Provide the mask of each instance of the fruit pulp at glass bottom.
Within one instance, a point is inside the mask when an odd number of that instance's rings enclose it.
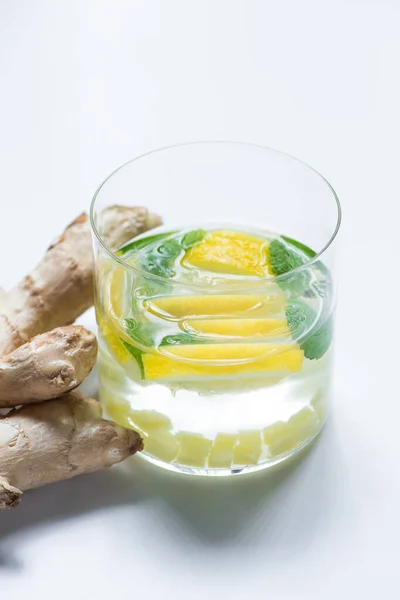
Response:
[[[302,370],[296,374],[222,380],[175,383],[159,383],[142,381],[137,362],[133,358],[122,366],[107,347],[107,342],[100,334],[100,370],[101,400],[108,416],[123,426],[136,429],[143,435],[146,453],[159,460],[181,466],[202,469],[234,469],[272,461],[295,450],[318,432],[324,420],[331,359],[329,352],[319,360],[304,360]]]

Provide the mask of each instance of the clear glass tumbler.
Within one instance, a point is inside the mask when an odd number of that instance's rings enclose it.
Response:
[[[306,446],[322,429],[329,402],[336,281],[334,242],[340,225],[341,212],[338,198],[329,183],[311,167],[283,153],[251,144],[219,142],[198,142],[163,148],[134,159],[113,172],[96,191],[91,208],[95,258],[95,301],[99,330],[100,398],[109,416],[122,425],[138,430],[144,438],[144,457],[158,465],[181,472],[203,475],[229,475],[262,469],[282,461]],[[145,206],[162,217],[163,225],[130,241],[115,253],[106,245],[104,228],[99,227],[102,211],[113,204]]]

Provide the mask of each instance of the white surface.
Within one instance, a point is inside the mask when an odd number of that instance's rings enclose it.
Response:
[[[331,181],[343,202],[344,222],[341,237],[341,292],[337,333],[336,399],[334,416],[317,445],[299,464],[272,475],[223,481],[186,480],[136,463],[133,480],[118,469],[27,493],[20,508],[0,515],[0,596],[35,599],[105,599],[113,596],[181,599],[245,597],[312,599],[398,597],[399,577],[400,484],[399,479],[400,437],[398,278],[400,91],[398,80],[400,3],[396,0],[191,1],[3,0],[0,4],[0,111],[1,217],[0,221],[1,285],[12,286],[38,259],[49,242],[79,211],[87,209],[92,192],[105,175],[126,159],[155,146],[193,139],[228,138],[267,144],[295,155],[316,167]]]

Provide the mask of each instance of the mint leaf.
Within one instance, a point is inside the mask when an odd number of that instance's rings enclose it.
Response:
[[[173,268],[173,260],[178,257],[181,252],[181,247],[178,239],[165,239],[177,234],[175,232],[165,232],[167,233],[158,234],[137,240],[135,240],[122,248],[118,254],[121,256],[129,252],[138,252],[151,246],[144,254],[140,256],[140,268],[144,270],[150,274],[165,278],[171,278],[175,276],[175,272]],[[154,246],[157,241],[163,242],[156,247]]]
[[[169,335],[164,337],[161,342],[160,346],[171,345],[178,345],[185,344],[183,345],[194,343],[194,341],[193,336],[190,336],[190,334],[184,333],[179,333],[177,334]]]
[[[296,248],[301,251],[308,260],[310,260],[317,256],[316,252],[306,245],[291,238],[282,235],[282,239],[288,244]],[[315,267],[318,269],[329,278],[329,271],[327,267],[320,261],[315,263]]]
[[[282,239],[288,244],[295,247],[296,248],[302,252],[307,258],[307,259],[311,259],[315,257],[317,254],[316,252],[304,244],[298,241],[293,239],[286,236],[282,236]]]
[[[313,329],[307,334],[300,347],[304,352],[305,357],[311,360],[317,360],[323,356],[328,350],[332,342],[333,334],[333,317],[331,316],[322,324],[318,321]],[[312,308],[305,304],[289,304],[285,310],[288,324],[294,339],[301,337],[315,319],[316,315]]]
[[[154,346],[153,329],[152,325],[149,323],[142,323],[133,318],[124,318],[125,324],[126,332],[131,339],[136,341],[144,346],[149,347]]]
[[[328,350],[332,342],[333,334],[333,318],[329,317],[327,321],[322,325],[318,329],[315,333],[311,332],[310,337],[300,346],[304,351],[305,357],[311,360],[317,360],[323,356]],[[317,329],[318,325],[314,328]]]
[[[154,345],[154,341],[150,324],[144,323],[140,323],[133,318],[124,319],[126,331],[130,338],[146,347]],[[143,361],[142,357],[144,353],[142,350],[120,338],[123,344],[137,362],[141,373],[141,378],[145,377]]]
[[[299,254],[287,247],[288,246],[278,239],[274,239],[268,246],[269,258],[270,267],[274,276],[282,275],[300,266],[305,262]]]
[[[309,326],[315,319],[315,313],[308,305],[304,304],[288,304],[285,309],[286,316],[288,324],[294,339],[297,339],[302,336]]]
[[[141,374],[142,379],[144,379],[145,375],[143,362],[142,358],[143,352],[134,346],[128,343],[124,340],[120,338],[124,346],[130,353],[136,361],[139,367]]]
[[[206,340],[198,336],[187,333],[181,332],[183,333],[174,334],[166,336],[162,339],[160,346],[172,345],[176,345],[199,344],[206,343]]]
[[[142,260],[140,264],[141,268],[147,272],[154,275],[165,278],[171,278],[175,276],[175,272],[168,258],[161,258],[157,257],[152,254],[147,254]]]
[[[306,292],[310,284],[311,278],[310,274],[307,269],[291,274],[290,272],[294,269],[301,266],[306,262],[306,258],[299,255],[296,251],[291,249],[283,242],[278,239],[274,239],[269,245],[267,250],[268,254],[268,258],[271,270],[274,276],[288,275],[278,282],[281,288],[290,292],[294,295],[301,295]]]
[[[177,258],[181,252],[181,246],[178,240],[174,239],[170,239],[172,240],[168,240],[159,246],[157,248],[157,252],[163,256],[172,259]]]
[[[142,238],[138,239],[128,243],[120,248],[117,253],[118,256],[122,256],[127,253],[133,251],[138,251],[150,244],[158,241],[177,233],[178,232],[163,232],[165,233],[156,234]]]
[[[206,231],[202,229],[198,229],[189,232],[184,235],[181,242],[182,248],[185,250],[187,250],[203,240],[206,235]]]
[[[328,280],[325,280],[314,282],[312,284],[313,289],[316,291],[317,295],[323,298],[328,296],[330,292],[331,288],[331,283],[330,279],[326,279]]]
[[[140,258],[140,268],[150,274],[167,279],[173,278],[176,274],[173,265],[175,259],[179,256],[182,251],[190,248],[201,241],[205,236],[207,232],[202,229],[187,232],[180,240],[180,236],[170,239],[165,239],[177,235],[177,231],[157,234],[136,240],[134,240],[121,248],[117,254],[123,256],[129,253],[136,252],[151,246]],[[156,242],[162,242],[157,246],[155,247]]]
[[[283,243],[280,239],[273,240],[270,244],[267,251],[269,254],[269,263],[274,276],[288,274],[286,278],[282,279],[279,283],[281,287],[295,294],[303,295],[307,297],[314,297],[315,293],[321,297],[328,297],[331,287],[331,279],[329,270],[321,261],[317,261],[312,267],[314,272],[319,271],[325,278],[318,281],[312,280],[310,269],[306,268],[290,275],[290,271],[305,264],[309,260],[313,259],[317,254],[316,252],[304,244],[286,236],[282,236]],[[303,255],[298,254],[299,250]]]

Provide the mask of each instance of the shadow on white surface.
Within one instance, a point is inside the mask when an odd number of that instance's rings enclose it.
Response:
[[[343,470],[338,470],[340,463],[337,456],[332,460],[333,431],[330,425],[319,439],[299,456],[270,470],[250,475],[219,479],[184,476],[160,469],[137,457],[110,471],[95,473],[26,493],[19,508],[0,514],[0,567],[15,570],[24,568],[17,556],[13,556],[13,543],[21,532],[68,521],[88,513],[100,511],[107,515],[110,510],[124,510],[122,535],[137,535],[137,525],[142,513],[138,514],[138,504],[148,503],[150,508],[149,537],[153,527],[172,543],[177,541],[182,547],[219,547],[234,546],[255,548],[262,543],[263,551],[273,548],[286,552],[295,552],[310,544],[315,534],[329,524],[329,505],[332,500],[337,502]]]
[[[187,477],[165,471],[156,472],[154,468],[142,461],[136,465],[136,471],[149,496],[159,501],[152,513],[158,528],[164,528],[169,537],[188,549],[201,546],[207,549],[239,547],[245,549],[289,553],[300,551],[312,542],[314,535],[329,526],[329,507],[338,501],[346,486],[347,476],[340,459],[340,452],[332,457],[332,447],[336,446],[334,429],[329,425],[321,437],[299,455],[272,469],[249,475],[219,479],[211,478]],[[127,519],[127,536],[131,533]],[[346,524],[346,514],[342,522]],[[125,469],[130,465],[125,463]]]

